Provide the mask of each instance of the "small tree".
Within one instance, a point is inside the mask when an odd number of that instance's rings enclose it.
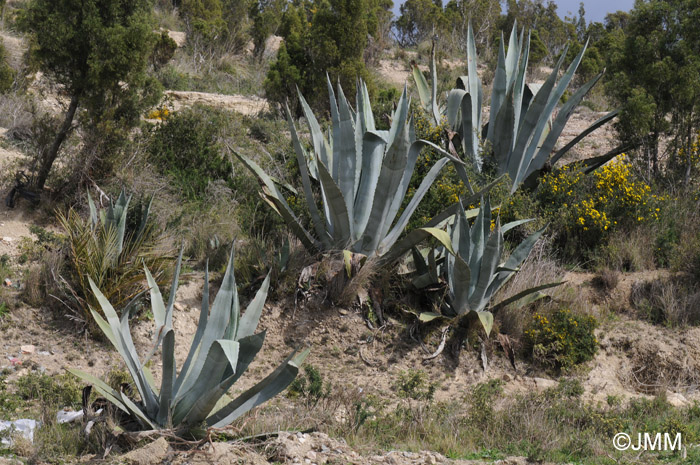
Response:
[[[43,188],[61,147],[71,130],[78,108],[85,108],[93,122],[96,115],[127,113],[118,115],[133,122],[137,119],[133,102],[114,112],[105,112],[105,106],[113,106],[121,96],[132,96],[147,83],[145,73],[151,48],[156,37],[151,19],[151,1],[144,0],[30,0],[28,6],[19,15],[19,26],[31,35],[32,44],[31,52],[40,69],[56,83],[60,85],[70,98],[69,106],[52,142],[39,156],[39,165],[36,183],[38,188]]]

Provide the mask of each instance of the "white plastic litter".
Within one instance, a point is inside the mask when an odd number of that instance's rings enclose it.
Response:
[[[84,413],[82,410],[78,411],[72,411],[60,410],[57,414],[57,421],[59,424],[68,423],[79,419],[83,417]]]
[[[7,446],[13,445],[12,436],[19,435],[33,444],[34,432],[38,425],[37,421],[32,419],[19,419],[21,420],[9,421],[4,421],[0,420],[0,443]]]
[[[66,410],[60,410],[57,414],[57,421],[59,424],[68,423],[78,420],[82,419],[84,415],[83,410],[78,411]],[[100,415],[104,409],[100,409],[95,412],[96,416]]]

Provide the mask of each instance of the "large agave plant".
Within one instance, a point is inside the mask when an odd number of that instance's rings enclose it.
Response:
[[[517,25],[513,26],[506,54],[502,35],[499,50],[498,63],[495,73],[490,103],[490,120],[484,125],[482,121],[482,106],[484,99],[481,81],[477,73],[477,60],[475,44],[471,25],[468,30],[467,49],[468,74],[457,79],[457,87],[449,92],[446,103],[441,107],[437,100],[435,66],[431,62],[431,88],[420,71],[414,70],[414,78],[423,107],[430,110],[436,120],[446,116],[451,130],[458,136],[465,158],[471,161],[477,171],[481,171],[485,161],[482,151],[484,145],[490,148],[490,159],[498,175],[507,174],[512,182],[511,193],[524,183],[532,184],[547,163],[552,166],[567,152],[589,134],[611,120],[618,114],[617,110],[608,113],[555,153],[553,149],[574,110],[591,89],[602,77],[601,73],[585,84],[573,94],[554,116],[558,104],[568,87],[587,47],[585,45],[557,82],[566,54],[565,49],[550,75],[542,85],[528,85],[526,81],[529,53],[529,36],[524,39],[524,30],[518,38]],[[586,162],[593,167],[598,167],[628,148],[619,147],[604,155]]]
[[[504,233],[531,220],[519,220],[501,226],[499,218],[492,225],[490,203],[488,199],[482,201],[473,223],[470,227],[466,212],[461,208],[452,225],[450,234],[453,251],[445,256],[441,266],[436,267],[434,258],[430,258],[428,263],[420,263],[418,269],[424,273],[419,281],[425,284],[430,281],[430,275],[437,281],[439,271],[447,283],[448,292],[443,311],[444,316],[456,318],[475,311],[488,335],[493,325],[492,302],[495,295],[518,270],[543,232],[544,228],[530,235],[515,248],[505,262],[501,262],[504,249]],[[501,306],[523,299],[542,290],[559,285],[561,283],[552,283],[530,288],[496,305]],[[420,316],[426,322],[441,315],[427,313]],[[414,261],[419,264],[418,257],[414,253]]]
[[[211,307],[209,303],[208,271],[205,276],[202,304],[198,326],[187,357],[179,372],[176,367],[175,355],[175,334],[173,328],[173,308],[180,268],[181,254],[176,267],[168,304],[164,304],[161,293],[147,267],[145,273],[149,284],[152,309],[156,326],[153,348],[142,364],[134,345],[129,326],[129,311],[124,311],[120,319],[110,303],[92,281],[91,286],[107,319],[93,310],[92,315],[100,328],[122,357],[137,389],[140,400],[131,399],[125,392],[114,390],[102,381],[85,372],[73,369],[69,371],[94,386],[97,391],[117,407],[137,420],[146,429],[173,429],[184,432],[202,424],[208,427],[223,427],[280,392],[293,381],[308,351],[290,355],[282,364],[262,381],[231,401],[221,403],[227,392],[246,370],[262,346],[266,333],[255,333],[267,294],[270,280],[268,276],[241,317],[234,274],[232,251],[221,287]],[[162,353],[162,374],[160,388],[156,387],[153,376],[147,366],[148,361],[159,347]]]
[[[329,80],[328,84],[331,106],[332,128],[326,139],[316,118],[301,94],[299,98],[311,131],[313,151],[310,155],[304,147],[288,110],[287,116],[300,170],[305,199],[312,219],[314,234],[304,228],[289,207],[275,181],[250,159],[239,154],[239,158],[259,177],[263,184],[264,198],[285,220],[309,250],[319,251],[343,249],[368,256],[399,256],[413,245],[431,234],[442,240],[447,239],[440,230],[428,227],[411,232],[407,240],[398,241],[416,208],[446,163],[453,161],[464,182],[468,183],[463,163],[428,141],[417,140],[409,115],[409,101],[405,88],[391,119],[391,128],[387,131],[377,130],[365,83],[360,81],[357,88],[357,110],[352,110],[339,84],[337,98]],[[419,153],[425,146],[431,146],[445,156],[436,162],[422,181],[402,213],[398,215],[404,201]],[[323,211],[318,209],[312,182],[319,182]]]

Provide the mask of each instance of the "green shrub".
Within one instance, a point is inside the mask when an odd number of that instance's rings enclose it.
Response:
[[[540,364],[560,370],[566,370],[592,359],[598,349],[598,342],[593,331],[597,328],[597,320],[592,316],[575,315],[569,309],[561,309],[548,316],[538,313],[534,314],[531,323],[525,333],[527,346],[531,352],[533,359]]]
[[[62,407],[78,407],[81,403],[81,396],[82,388],[78,382],[77,378],[69,374],[53,375],[42,374],[37,372],[30,372],[16,380],[16,393],[18,397],[26,401],[38,400],[44,404]]]
[[[165,122],[156,127],[148,149],[151,160],[160,171],[170,176],[186,198],[192,200],[201,198],[210,182],[217,180],[223,180],[229,184],[233,170],[231,161],[221,154],[220,139],[226,123],[226,116],[224,112],[204,107],[195,107],[182,110],[168,117]]]
[[[330,383],[324,383],[321,374],[313,365],[308,364],[304,366],[304,374],[297,376],[288,389],[288,397],[304,399],[307,405],[311,407],[316,406],[320,400],[325,399],[330,397],[332,387]]]
[[[0,41],[0,93],[5,93],[11,89],[14,83],[16,74],[14,70],[10,66],[7,59],[7,52],[1,40]]]

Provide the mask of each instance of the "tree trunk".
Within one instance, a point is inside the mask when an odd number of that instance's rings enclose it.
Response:
[[[79,97],[76,93],[72,97],[64,120],[49,149],[44,151],[41,156],[38,176],[36,186],[38,190],[43,190],[46,181],[62,144],[65,140],[71,128],[79,102]]]

